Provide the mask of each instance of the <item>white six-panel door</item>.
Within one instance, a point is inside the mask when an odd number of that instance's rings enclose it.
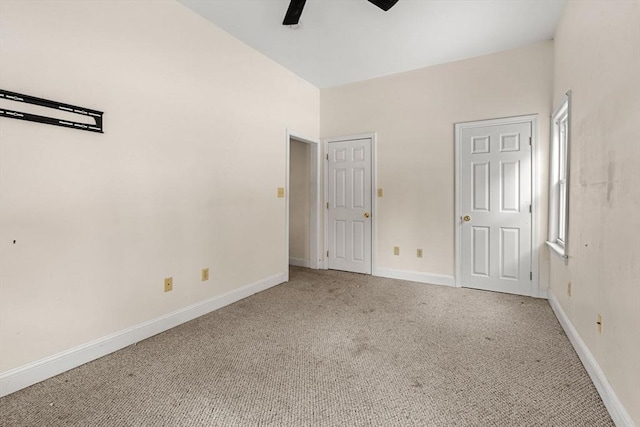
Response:
[[[531,148],[532,126],[531,122],[471,127],[463,127],[459,139],[460,182],[459,193],[461,245],[461,286],[502,292],[531,295]]]
[[[372,191],[372,171],[371,138],[328,142],[328,208],[328,268],[333,269],[360,273],[371,274],[371,248],[372,228],[371,223]]]

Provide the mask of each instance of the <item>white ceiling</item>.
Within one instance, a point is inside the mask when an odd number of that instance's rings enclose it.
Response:
[[[566,0],[401,0],[387,13],[365,0],[307,0],[298,28],[294,29],[281,25],[290,0],[178,0],[183,4],[221,28],[318,87],[325,88],[414,69],[515,48],[552,38]]]

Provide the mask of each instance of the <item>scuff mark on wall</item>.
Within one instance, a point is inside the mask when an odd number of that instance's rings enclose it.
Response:
[[[609,206],[613,205],[612,199],[612,195],[614,187],[614,180],[616,165],[615,161],[609,160],[608,164],[607,177],[607,187],[606,196]],[[609,157],[610,159],[615,156],[610,152]]]

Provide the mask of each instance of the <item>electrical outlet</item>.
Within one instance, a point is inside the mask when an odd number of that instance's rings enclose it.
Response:
[[[201,271],[201,279],[202,281],[206,281],[209,280],[209,268],[203,268]]]
[[[597,320],[596,324],[597,326],[597,330],[598,334],[602,334],[603,332],[603,321],[602,316],[599,312],[597,315]]]
[[[383,188],[378,188],[377,191],[377,196],[380,198],[384,197],[383,196]]]
[[[423,256],[423,250],[420,248],[418,248],[416,254],[416,255],[418,258],[422,258]]]
[[[400,248],[398,246],[394,246],[393,251],[394,251],[394,255],[399,255],[400,253]]]
[[[567,282],[567,294],[570,298],[572,294],[572,284],[571,282]]]
[[[285,196],[285,189],[282,187],[278,187],[277,190],[277,197],[280,198],[284,198]]]
[[[173,290],[173,281],[172,277],[170,277],[164,279],[164,292],[169,292]]]

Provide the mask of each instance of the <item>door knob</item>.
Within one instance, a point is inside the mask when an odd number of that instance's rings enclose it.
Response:
[[[369,218],[370,217],[370,213],[369,212],[365,212],[364,215],[365,218]]]
[[[467,222],[471,220],[471,217],[469,215],[465,215],[463,218],[464,221]]]

